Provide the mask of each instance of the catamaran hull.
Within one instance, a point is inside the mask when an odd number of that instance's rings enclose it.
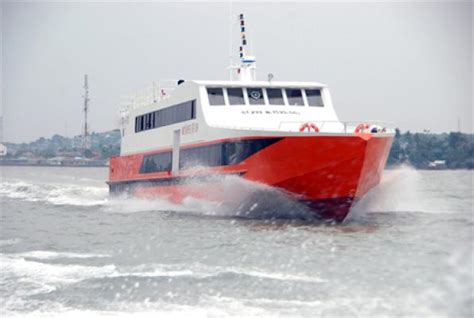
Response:
[[[264,148],[254,153],[239,163],[230,165],[182,170],[173,175],[169,172],[147,173],[139,173],[146,154],[139,154],[111,158],[110,166],[110,177],[109,184],[111,193],[116,194],[124,193],[143,198],[162,198],[178,203],[189,197],[224,203],[241,199],[240,193],[242,189],[230,189],[224,186],[216,178],[228,176],[236,176],[254,182],[279,189],[295,199],[308,205],[317,216],[325,220],[341,222],[347,217],[354,203],[380,182],[393,139],[392,134],[354,134],[342,136],[311,136],[255,137],[239,138],[239,140],[247,140],[276,139]],[[205,145],[232,141],[233,139],[206,142]],[[195,144],[190,147],[199,147],[201,144]]]

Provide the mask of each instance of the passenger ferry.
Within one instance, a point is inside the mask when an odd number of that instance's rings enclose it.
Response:
[[[340,222],[345,219],[354,203],[380,182],[394,136],[394,130],[386,124],[378,122],[344,122],[339,120],[334,109],[328,85],[316,82],[298,82],[274,81],[271,73],[265,81],[256,81],[256,57],[247,54],[247,43],[244,18],[242,13],[239,17],[241,40],[238,65],[232,67],[236,80],[220,81],[198,80],[179,80],[169,87],[161,83],[152,87],[148,92],[135,94],[121,110],[121,155],[111,158],[108,184],[111,194],[124,193],[143,198],[163,198],[178,203],[188,197],[225,203],[229,196],[215,180],[216,176],[235,176],[280,189],[297,200],[309,206],[315,214],[323,219]]]

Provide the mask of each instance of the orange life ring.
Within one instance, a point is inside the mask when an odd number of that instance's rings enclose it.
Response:
[[[302,132],[306,130],[309,132],[312,130],[317,133],[320,131],[316,124],[308,122],[306,122],[300,127],[299,131]]]
[[[365,123],[362,123],[360,124],[355,128],[354,133],[360,133],[364,131],[362,130],[366,130],[369,129],[369,124]]]

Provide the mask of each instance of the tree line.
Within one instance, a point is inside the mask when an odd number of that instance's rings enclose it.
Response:
[[[424,133],[412,133],[408,131],[402,134],[399,129],[396,129],[396,133],[388,160],[388,165],[395,165],[403,163],[408,163],[417,168],[429,168],[429,163],[438,160],[444,160],[448,169],[474,169],[474,135],[457,132],[444,133],[440,134]]]

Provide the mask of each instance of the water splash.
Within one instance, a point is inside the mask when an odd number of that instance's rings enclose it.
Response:
[[[150,211],[168,211],[222,217],[235,217],[259,219],[292,219],[315,220],[315,215],[309,208],[281,190],[234,176],[215,176],[209,182],[218,187],[226,196],[225,204],[202,198],[198,199],[191,197],[187,197],[179,204],[172,203],[165,199],[158,198],[150,200],[123,197],[109,198],[107,185],[95,182],[90,184],[78,184],[73,181],[61,183],[43,183],[11,179],[0,182],[0,197],[57,205],[84,206],[88,207],[95,206],[104,212],[127,213]],[[372,190],[354,206],[349,217],[353,219],[370,212],[426,212],[437,213],[463,209],[463,207],[453,207],[451,202],[435,197],[432,190],[425,191],[426,186],[420,172],[409,166],[405,165],[391,170],[386,170],[380,184]],[[203,187],[199,183],[195,187]],[[189,185],[193,182],[191,178]]]
[[[412,167],[407,165],[403,165],[394,169],[385,171],[381,183],[374,188],[355,205],[350,214],[352,218],[371,212],[427,212],[433,210],[420,192],[422,179],[419,171]]]
[[[129,213],[151,211],[169,211],[183,213],[190,213],[209,216],[226,217],[256,218],[261,219],[284,218],[291,219],[296,218],[300,219],[311,220],[315,218],[314,214],[304,205],[293,199],[287,194],[280,190],[235,176],[215,176],[209,182],[218,187],[226,196],[225,203],[216,202],[211,199],[187,197],[179,205],[162,198],[144,199],[122,196],[109,198],[107,186],[66,183],[41,183],[29,181],[11,179],[2,181],[0,185],[0,197],[31,202],[40,202],[53,205],[65,205],[91,207],[98,207],[102,212],[121,213]],[[191,179],[189,184],[201,188],[202,184],[193,184]]]

